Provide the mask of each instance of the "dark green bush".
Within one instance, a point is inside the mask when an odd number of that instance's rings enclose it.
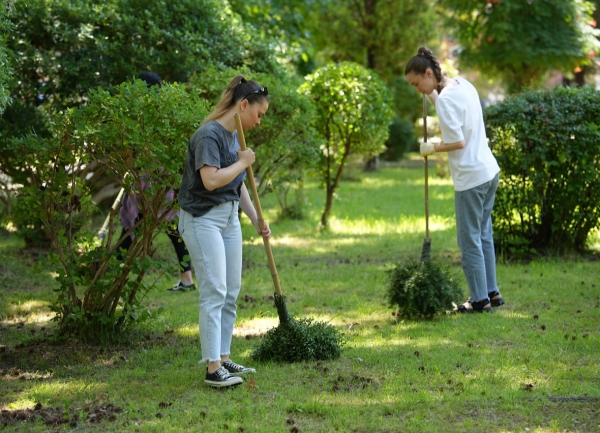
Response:
[[[485,117],[490,145],[501,167],[500,182],[493,213],[495,245],[500,251],[509,255],[519,254],[524,255],[535,251],[545,253],[563,253],[584,250],[589,233],[600,226],[600,166],[600,92],[590,88],[572,88],[560,87],[549,91],[528,91],[510,98],[485,110]]]
[[[283,323],[267,332],[260,343],[253,351],[252,356],[255,360],[263,362],[295,362],[337,359],[341,354],[341,347],[345,342],[344,338],[338,330],[330,324],[308,318],[290,318],[289,322]]]
[[[98,87],[108,88],[128,80],[145,70],[157,72],[166,82],[185,82],[193,72],[205,69],[207,65],[218,63],[235,68],[246,65],[256,70],[265,72],[277,67],[274,57],[265,40],[256,35],[251,39],[247,37],[246,29],[230,9],[217,0],[184,0],[174,1],[132,0],[108,0],[101,2],[82,0],[59,1],[51,0],[14,0],[9,16],[14,29],[8,34],[8,46],[15,54],[15,75],[18,80],[11,92],[13,97],[23,100],[29,105],[51,104],[57,109],[79,105],[91,89]]]
[[[387,295],[387,300],[392,307],[396,306],[400,317],[405,317],[411,319],[433,317],[436,313],[445,311],[451,308],[453,302],[458,303],[463,296],[461,287],[457,280],[445,269],[429,261],[414,261],[400,264],[390,271]]]
[[[414,134],[414,127],[412,123],[402,118],[396,118],[393,123],[389,127],[389,137],[385,143],[386,149],[382,155],[381,154],[382,159],[389,161],[397,161],[401,160],[406,152],[418,145],[418,143]]]

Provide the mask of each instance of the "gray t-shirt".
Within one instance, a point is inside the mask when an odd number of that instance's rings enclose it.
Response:
[[[181,187],[179,194],[179,203],[181,208],[195,217],[199,217],[205,214],[214,207],[223,203],[240,199],[241,188],[246,172],[242,171],[233,181],[226,185],[209,192],[203,184],[199,171],[204,165],[212,166],[221,169],[229,166],[238,161],[237,152],[240,148],[236,130],[232,133],[215,120],[211,120],[200,127],[189,140],[188,148]]]

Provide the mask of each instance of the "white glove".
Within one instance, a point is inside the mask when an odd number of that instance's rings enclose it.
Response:
[[[435,153],[435,144],[432,142],[421,142],[420,147],[420,152],[422,157],[426,157],[431,155]]]

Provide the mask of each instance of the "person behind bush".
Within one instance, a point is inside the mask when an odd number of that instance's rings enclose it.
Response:
[[[411,58],[405,68],[405,79],[420,93],[427,94],[435,107],[439,120],[442,136],[442,143],[422,142],[420,146],[421,156],[428,156],[436,152],[448,152],[448,159],[455,192],[455,211],[458,244],[462,254],[461,262],[470,293],[470,299],[456,308],[455,313],[492,312],[492,306],[499,306],[505,304],[497,286],[495,256],[493,239],[491,214],[498,185],[500,168],[488,145],[484,126],[482,110],[478,93],[472,84],[463,78],[450,79],[442,73],[438,60],[428,48],[420,47],[417,54]]]
[[[123,260],[121,249],[128,251],[132,243],[135,233],[131,233],[124,238],[125,234],[141,220],[143,216],[139,210],[138,202],[138,198],[136,194],[124,194],[119,211],[119,217],[122,227],[121,238],[122,240],[117,249],[118,253],[117,258]],[[187,248],[177,229],[173,227],[168,229],[166,233],[172,244],[175,250],[180,268],[180,277],[178,282],[166,290],[173,292],[183,292],[197,289],[193,282],[191,263],[184,258],[189,255]],[[146,71],[141,73],[138,78],[146,82],[149,88],[156,85],[160,88],[162,84],[162,79],[158,74]],[[171,202],[175,198],[175,193],[172,189],[167,192],[166,201]],[[170,211],[165,220],[170,221],[174,220],[178,213]]]
[[[237,134],[234,114],[239,114],[244,131],[259,126],[269,106],[268,90],[257,83],[238,75],[231,81],[213,110],[190,139],[179,196],[180,211],[179,230],[190,252],[200,293],[199,306],[199,326],[202,358],[200,363],[207,363],[205,383],[216,388],[242,384],[239,374],[254,373],[255,369],[237,364],[230,359],[230,349],[236,315],[236,302],[241,286],[242,256],[242,237],[238,211],[238,206],[248,216],[260,235],[268,239],[272,235],[268,223],[262,230],[259,225],[256,212],[244,183],[245,171],[255,160],[255,154],[251,149],[241,150]]]

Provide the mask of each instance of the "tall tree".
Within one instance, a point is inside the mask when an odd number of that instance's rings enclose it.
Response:
[[[337,61],[353,61],[375,71],[386,82],[398,75],[403,76],[403,66],[414,53],[419,45],[426,43],[432,37],[436,20],[434,8],[428,6],[428,2],[411,0],[330,0],[322,3],[320,8],[315,11],[310,29],[314,35],[315,47],[321,57]]]
[[[571,71],[576,67],[588,64],[598,47],[597,31],[592,25],[593,4],[580,0],[486,0],[438,0],[438,4],[447,12],[447,19],[446,23],[453,32],[461,48],[459,56],[462,65],[484,71],[487,75],[500,77],[506,84],[510,92],[515,92],[527,86],[539,84],[549,70]]]

